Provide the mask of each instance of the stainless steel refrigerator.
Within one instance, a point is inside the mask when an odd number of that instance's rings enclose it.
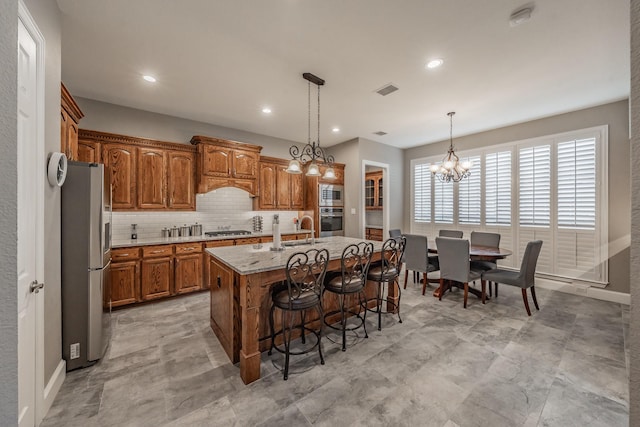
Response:
[[[105,293],[109,279],[109,268],[111,260],[111,195],[109,182],[105,178],[104,164],[77,162],[69,162],[67,176],[62,189],[61,200],[62,322],[63,357],[66,361],[67,371],[92,365],[104,355],[110,336],[110,314],[106,303],[108,299]]]

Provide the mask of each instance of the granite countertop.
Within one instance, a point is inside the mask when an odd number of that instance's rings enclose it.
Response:
[[[226,236],[216,236],[210,237],[203,235],[199,236],[177,237],[158,237],[120,240],[112,240],[112,248],[118,248],[154,245],[183,243],[225,240],[258,237],[267,237],[272,236],[272,232],[253,232],[248,235]],[[297,231],[291,230],[292,231],[283,232],[282,235],[301,234],[307,234],[311,233],[311,230],[302,229]]]
[[[307,244],[300,244],[296,246],[286,246],[283,251],[270,251],[272,243],[266,243],[259,245],[245,245],[214,248],[207,248],[206,252],[213,256],[232,269],[243,275],[284,268],[288,259],[293,253],[304,251],[311,249],[327,249],[331,260],[340,258],[345,247],[350,244],[362,242],[364,239],[334,236],[330,237],[318,238],[315,245]],[[366,240],[374,244],[374,251],[380,251],[384,242]]]

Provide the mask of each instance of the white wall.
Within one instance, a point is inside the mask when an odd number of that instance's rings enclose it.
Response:
[[[16,261],[17,249],[17,145],[17,42],[18,20],[18,1],[1,1],[0,6],[0,58],[2,58],[2,73],[0,73],[0,153],[0,198],[0,239],[2,243],[0,249],[0,425],[7,426],[16,424],[18,416],[17,301],[17,265]]]

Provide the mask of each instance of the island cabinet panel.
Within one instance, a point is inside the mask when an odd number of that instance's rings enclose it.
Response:
[[[136,208],[136,200],[137,176],[136,172],[137,160],[137,149],[133,146],[122,144],[108,144],[103,146],[102,157],[104,163],[110,177],[112,193],[112,207],[114,210],[119,209],[132,209]]]
[[[101,163],[101,148],[99,143],[91,141],[87,141],[80,139],[78,142],[78,161],[93,163]]]
[[[171,293],[173,273],[173,263],[171,257],[160,257],[162,258],[143,259],[141,263],[141,299],[145,301],[169,296]]]
[[[229,177],[231,174],[231,160],[232,150],[226,147],[221,147],[207,144],[203,146],[202,163],[202,173],[207,176]]]
[[[195,153],[171,151],[168,154],[169,161],[168,176],[168,207],[171,209],[195,209]]]
[[[135,303],[140,300],[139,289],[139,261],[133,261],[117,262],[113,261],[110,267],[110,280],[107,284],[109,287],[107,294],[106,300],[108,307],[116,307]]]
[[[210,283],[209,281],[210,295],[210,323],[212,328],[216,334],[230,359],[235,363],[238,361],[234,359],[234,297],[234,275],[231,269],[209,255]]]
[[[138,167],[138,186],[137,190],[138,198],[138,208],[143,209],[164,209],[167,205],[166,201],[167,175],[167,153],[164,149],[139,148],[137,153]]]

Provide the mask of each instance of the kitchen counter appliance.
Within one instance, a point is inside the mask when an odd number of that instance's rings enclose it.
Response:
[[[336,206],[340,207],[344,206],[344,185],[323,184],[319,184],[319,207],[325,207]]]
[[[111,250],[111,194],[109,180],[104,178],[104,168],[102,164],[78,162],[69,162],[66,180],[61,191],[61,257],[62,349],[67,371],[92,365],[104,355],[109,341],[110,331],[110,313],[106,291],[110,276]]]
[[[337,236],[344,236],[344,215],[342,207],[320,207],[320,237]]]

